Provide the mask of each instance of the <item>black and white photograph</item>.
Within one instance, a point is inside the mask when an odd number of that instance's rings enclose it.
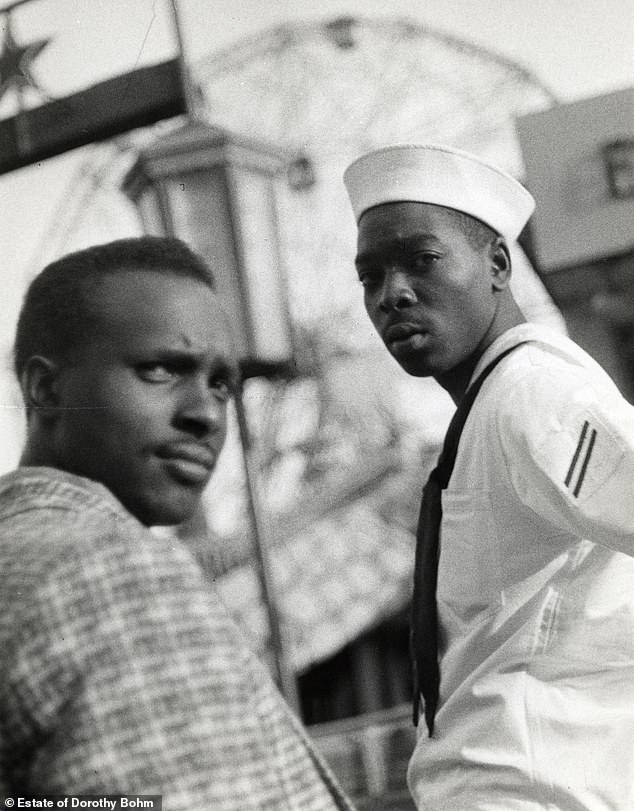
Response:
[[[633,811],[634,807],[634,0],[430,0],[7,0],[0,2],[0,811],[22,808],[145,809],[186,811]]]

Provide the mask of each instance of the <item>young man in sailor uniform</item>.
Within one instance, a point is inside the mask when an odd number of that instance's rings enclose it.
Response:
[[[474,156],[443,146],[396,146],[366,154],[349,166],[344,178],[358,224],[357,269],[368,314],[391,355],[411,376],[433,376],[458,405],[440,462],[425,489],[418,536],[412,626],[416,684],[415,715],[420,704],[426,716],[407,776],[418,808],[437,811],[622,810],[634,807],[634,411],[607,375],[585,352],[566,337],[526,322],[509,289],[511,269],[508,246],[521,232],[535,205],[531,195],[511,177]]]

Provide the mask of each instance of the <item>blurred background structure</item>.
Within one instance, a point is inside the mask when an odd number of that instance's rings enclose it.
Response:
[[[394,142],[437,141],[468,149],[501,165],[529,186],[550,215],[534,221],[514,248],[514,290],[527,318],[567,330],[611,372],[627,396],[634,394],[634,106],[628,87],[634,75],[634,0],[609,9],[599,0],[567,0],[559,10],[541,2],[486,0],[472,9],[458,0],[436,4],[363,2],[275,3],[180,1],[177,19],[171,2],[108,3],[33,0],[0,6],[4,37],[0,61],[0,207],[3,267],[0,471],[15,466],[24,429],[17,388],[10,371],[10,344],[23,287],[47,262],[69,250],[145,231],[181,235],[210,260],[240,321],[247,378],[224,453],[199,515],[177,533],[191,546],[256,650],[267,659],[316,736],[349,791],[367,808],[408,808],[403,774],[415,739],[411,723],[407,617],[420,490],[443,437],[453,404],[432,381],[409,380],[387,356],[367,324],[353,268],[355,225],[340,182],[344,166],[367,149]],[[583,252],[553,253],[552,244],[579,245],[579,209],[591,223],[598,217],[619,221],[616,243],[590,237]],[[94,141],[55,157],[40,145],[53,133],[67,144]],[[557,192],[548,171],[550,157],[559,168]],[[120,118],[117,127],[107,118],[110,104]],[[30,149],[38,161],[20,160]]]

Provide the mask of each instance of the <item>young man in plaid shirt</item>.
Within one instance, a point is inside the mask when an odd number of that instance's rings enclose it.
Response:
[[[19,469],[0,479],[0,649],[0,794],[161,794],[165,811],[245,811],[249,809],[297,809],[317,811],[351,808],[261,664],[251,654],[188,551],[177,542],[150,534],[148,526],[178,524],[193,514],[225,440],[227,405],[236,373],[229,324],[205,264],[177,240],[145,238],[119,241],[72,254],[48,266],[30,287],[18,323],[14,361],[28,412],[28,438]]]

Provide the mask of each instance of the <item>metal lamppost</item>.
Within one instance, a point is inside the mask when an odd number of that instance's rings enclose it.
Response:
[[[196,114],[196,98],[184,57],[176,4],[171,0],[175,33],[178,42],[182,77],[189,116],[185,125],[143,149],[121,184],[124,192],[135,203],[147,234],[180,237],[204,258],[212,270],[217,287],[232,320],[243,378],[284,374],[294,366],[294,345],[281,262],[276,207],[276,183],[278,174],[288,168],[289,156],[249,139],[238,137],[202,122]],[[269,560],[265,511],[257,487],[258,466],[247,420],[241,388],[234,397],[245,466],[249,516],[263,600],[267,609],[277,680],[288,702],[299,712],[296,680],[287,658]]]

